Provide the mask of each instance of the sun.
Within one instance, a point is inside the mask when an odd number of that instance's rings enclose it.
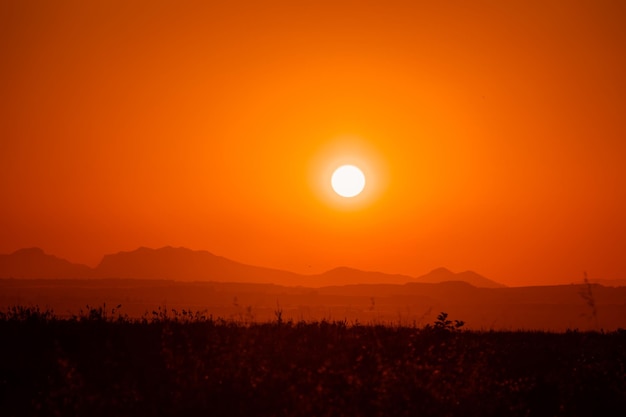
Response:
[[[357,167],[353,165],[342,165],[333,172],[331,180],[331,184],[334,191],[340,196],[347,198],[351,198],[360,194],[363,190],[365,186],[365,177],[362,171]]]

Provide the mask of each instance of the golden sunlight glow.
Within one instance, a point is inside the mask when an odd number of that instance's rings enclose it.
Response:
[[[334,191],[340,196],[348,198],[354,197],[361,193],[365,186],[365,177],[362,171],[357,167],[353,165],[343,165],[336,169],[333,174],[331,180],[331,184]]]

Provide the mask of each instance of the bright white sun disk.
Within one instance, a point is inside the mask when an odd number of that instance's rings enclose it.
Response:
[[[336,169],[333,174],[331,180],[331,184],[334,191],[339,195],[347,198],[354,197],[361,193],[365,186],[365,177],[362,171],[357,167],[353,165],[343,165]]]

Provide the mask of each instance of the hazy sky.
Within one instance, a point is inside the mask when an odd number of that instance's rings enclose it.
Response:
[[[36,1],[8,0],[0,2],[0,254],[33,245],[72,261],[95,265],[105,253],[168,245],[202,249],[246,263],[314,274],[339,265],[417,276],[442,265],[456,271],[471,269],[507,285],[581,282],[584,270],[593,278],[626,278],[626,2],[618,1],[191,1]],[[366,172],[365,192],[352,200],[338,197],[330,190],[330,173],[341,163],[356,163]]]

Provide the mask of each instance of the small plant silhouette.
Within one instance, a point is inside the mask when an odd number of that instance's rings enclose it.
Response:
[[[454,323],[452,320],[448,320],[448,313],[442,311],[437,317],[437,319],[434,324],[434,329],[440,331],[451,332],[460,330],[461,327],[464,326],[465,322],[460,320],[454,320]]]
[[[595,322],[596,328],[599,328],[599,324],[597,312],[597,308],[594,296],[592,289],[592,285],[587,276],[587,272],[584,272],[583,288],[581,289],[579,293],[581,297],[586,303],[590,310],[590,314],[589,317]]]
[[[283,311],[278,302],[277,301],[277,306],[274,312],[274,314],[276,318],[276,324],[279,326],[283,324],[283,319],[282,314],[283,316]]]

